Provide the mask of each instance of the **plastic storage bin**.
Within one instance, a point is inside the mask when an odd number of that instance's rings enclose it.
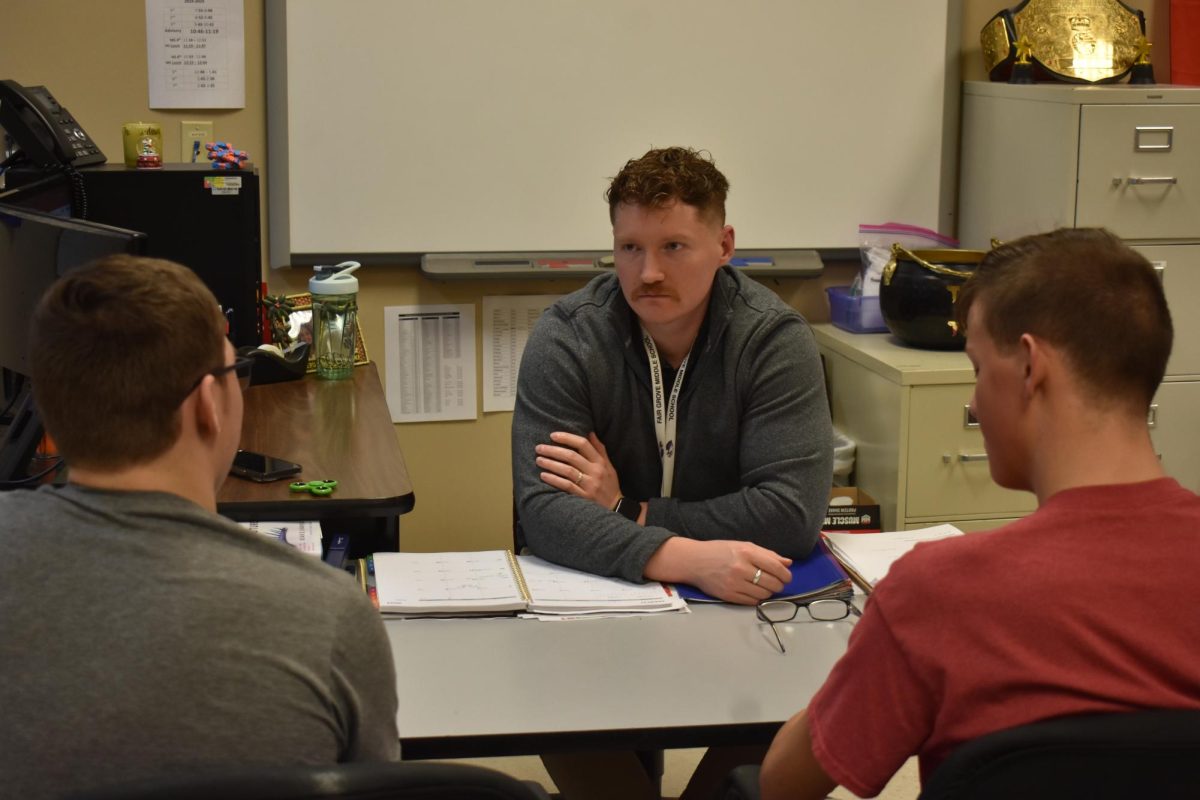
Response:
[[[857,333],[868,333],[887,332],[888,329],[883,319],[880,309],[878,296],[851,296],[849,286],[838,286],[826,288],[830,304],[832,324],[844,330]]]

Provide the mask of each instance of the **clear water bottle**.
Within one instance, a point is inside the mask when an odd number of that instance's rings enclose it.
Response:
[[[351,274],[361,266],[358,262],[348,261],[332,266],[318,266],[314,268],[316,274],[308,282],[312,301],[313,330],[317,377],[323,379],[343,379],[352,377],[356,348],[358,279]]]

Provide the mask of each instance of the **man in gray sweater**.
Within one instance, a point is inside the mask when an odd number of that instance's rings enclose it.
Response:
[[[806,555],[815,543],[828,500],[832,468],[831,424],[818,352],[806,321],[776,295],[726,265],[734,252],[734,228],[724,223],[727,181],[711,161],[692,150],[669,147],[628,162],[607,192],[613,229],[615,270],[556,302],[539,320],[527,343],[521,364],[512,433],[514,490],[519,520],[532,553],[586,571],[638,581],[650,579],[693,584],[724,600],[750,605],[772,594],[788,580],[790,559]]]
[[[778,591],[789,578],[790,560],[806,555],[815,544],[828,500],[832,468],[832,432],[820,360],[806,320],[772,292],[727,266],[734,253],[734,228],[724,222],[728,182],[708,157],[687,148],[652,150],[625,165],[608,189],[616,269],[555,303],[539,320],[523,352],[512,430],[514,491],[519,520],[530,551],[551,561],[603,575],[691,584],[730,603],[753,604]],[[612,782],[629,763],[567,756],[543,757],[564,796],[651,796],[625,784],[619,793],[581,776],[585,769]],[[729,761],[708,760],[714,774],[722,774]]]
[[[71,468],[68,485],[0,493],[0,767],[6,793],[23,798],[55,797],[125,782],[231,767],[398,759],[395,683],[390,646],[378,614],[348,575],[216,515],[216,496],[238,445],[249,362],[235,358],[216,299],[192,272],[170,262],[116,255],[74,271],[51,288],[35,312],[30,349],[35,396],[44,424]]]

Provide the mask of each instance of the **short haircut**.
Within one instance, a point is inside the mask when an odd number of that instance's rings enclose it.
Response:
[[[225,321],[213,295],[193,272],[173,262],[117,254],[95,261],[67,274],[48,290],[36,308],[30,334],[31,373],[34,396],[45,427],[66,461],[91,468],[121,468],[143,463],[165,452],[178,438],[181,428],[180,406],[191,388],[209,371],[224,365]]]
[[[725,220],[725,201],[729,188],[728,180],[716,167],[710,154],[681,146],[661,149],[652,149],[640,158],[628,161],[611,182],[605,196],[610,208],[610,222],[615,222],[616,207],[624,203],[648,208],[661,209],[679,201],[697,208],[701,215],[722,224]]]
[[[1010,353],[1024,333],[1034,334],[1064,351],[1076,376],[1093,391],[1097,402],[1121,402],[1139,411],[1147,409],[1164,375],[1173,340],[1173,328],[1161,281],[1149,261],[1106,230],[1093,228],[1068,228],[1025,237],[999,246],[987,253],[959,293],[955,311],[958,323],[969,338],[965,320],[973,303],[983,302],[985,331],[1000,351]]]

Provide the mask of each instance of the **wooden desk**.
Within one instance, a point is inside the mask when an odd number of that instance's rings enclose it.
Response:
[[[337,479],[338,487],[331,496],[320,498],[288,491],[289,479],[261,484],[230,475],[218,495],[218,512],[237,520],[288,520],[366,517],[382,520],[393,550],[398,542],[398,516],[411,510],[416,500],[397,439],[375,363],[356,367],[352,379],[337,381],[317,380],[312,374],[302,380],[251,387],[245,392],[245,409],[240,447],[297,462],[304,467],[299,479]]]
[[[757,622],[753,607],[693,604],[692,613],[560,622],[515,619],[414,619],[385,621],[395,661],[399,702],[397,718],[403,759],[447,758],[528,754],[565,750],[678,748],[732,744],[768,744],[782,723],[809,702],[847,646],[854,618],[836,622],[801,621],[777,625],[788,651],[781,654],[767,625]]]

